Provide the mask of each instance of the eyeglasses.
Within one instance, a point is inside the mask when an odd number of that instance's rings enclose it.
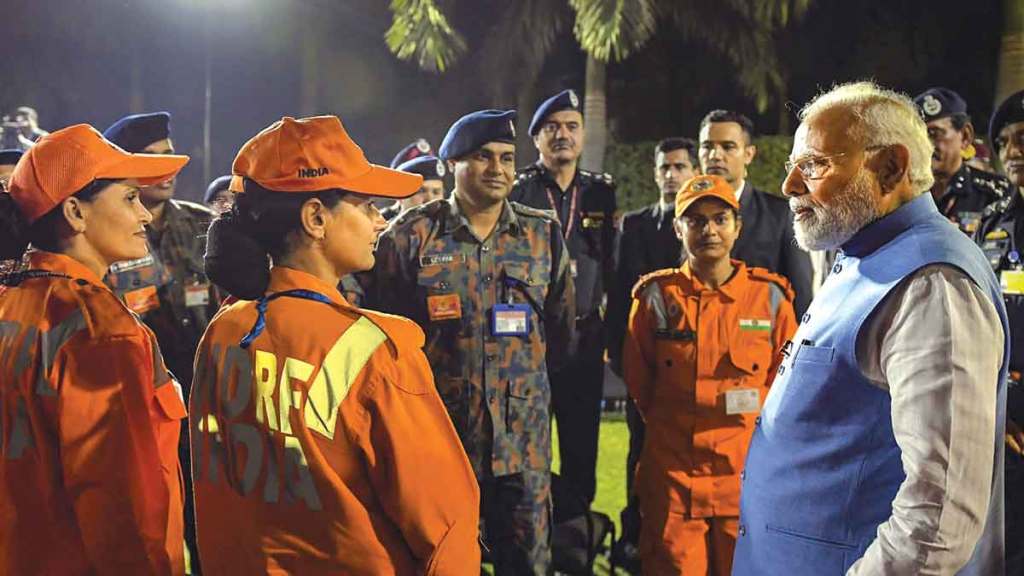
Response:
[[[826,155],[811,155],[795,161],[786,161],[784,165],[787,176],[794,170],[794,168],[798,170],[803,178],[807,180],[816,180],[824,177],[834,164],[834,159],[846,156],[848,152],[841,152],[836,154]],[[886,147],[886,145],[874,145],[863,148],[866,152],[880,149]]]

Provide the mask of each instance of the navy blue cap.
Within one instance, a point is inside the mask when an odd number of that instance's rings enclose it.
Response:
[[[925,91],[914,98],[914,102],[923,118],[926,122],[954,115],[955,114],[967,114],[967,104],[959,94],[947,88],[935,87]]]
[[[23,150],[13,149],[0,150],[0,165],[15,165],[23,154]]]
[[[433,152],[431,147],[427,140],[422,138],[419,138],[403,148],[393,159],[390,164],[390,168],[395,169],[400,165],[410,160],[423,156],[429,155]]]
[[[166,112],[151,113],[132,115],[121,118],[104,131],[103,136],[129,153],[141,153],[143,149],[151,144],[170,137],[170,126],[171,114]]]
[[[999,152],[998,137],[1000,132],[1006,125],[1018,122],[1024,122],[1024,89],[1011,95],[1000,104],[993,116],[990,122],[988,131],[989,139],[997,153]]]
[[[564,110],[580,110],[580,101],[575,91],[570,89],[561,92],[544,101],[537,109],[528,128],[528,132],[531,137],[536,135],[539,131],[541,126],[547,117],[556,112]]]
[[[479,148],[489,142],[498,142],[515,143],[515,132],[514,121],[516,117],[516,110],[510,110],[504,111],[489,109],[474,112],[463,116],[453,124],[447,133],[439,149],[439,157],[445,160],[453,160],[461,157]]]
[[[434,156],[429,155],[427,156],[420,156],[399,165],[396,170],[422,175],[425,180],[440,180],[445,176],[446,170],[443,161]]]
[[[232,177],[231,175],[225,175],[217,178],[212,181],[207,188],[204,197],[204,203],[209,204],[216,197],[219,192],[226,190],[229,188]]]

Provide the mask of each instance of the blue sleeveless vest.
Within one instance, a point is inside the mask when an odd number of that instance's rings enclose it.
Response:
[[[979,248],[938,213],[930,194],[924,194],[864,228],[844,245],[830,276],[808,310],[769,394],[754,434],[743,473],[740,524],[732,574],[740,576],[824,576],[844,574],[875,539],[877,527],[889,518],[894,495],[905,478],[900,451],[893,436],[889,393],[871,384],[860,372],[855,356],[856,337],[873,310],[900,281],[925,265],[943,263],[958,267],[988,295],[999,313],[1005,335],[1009,333],[999,284]],[[984,533],[962,575],[1003,574],[1003,445],[1009,339],[1007,335],[998,387],[996,438],[992,438],[995,459],[990,506]]]

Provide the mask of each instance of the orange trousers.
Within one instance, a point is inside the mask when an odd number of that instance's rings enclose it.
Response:
[[[644,574],[655,576],[683,575],[690,576],[730,576],[738,528],[738,517],[689,518],[677,513],[664,510],[643,515],[640,539],[640,557]]]

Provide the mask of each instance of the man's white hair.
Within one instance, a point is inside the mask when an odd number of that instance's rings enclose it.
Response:
[[[828,110],[839,108],[849,111],[854,120],[847,128],[848,136],[854,139],[864,147],[899,144],[909,149],[909,179],[915,193],[921,193],[931,188],[934,182],[931,167],[933,146],[928,137],[927,128],[911,99],[905,95],[882,87],[869,80],[838,85],[816,97],[799,112],[801,123]]]

